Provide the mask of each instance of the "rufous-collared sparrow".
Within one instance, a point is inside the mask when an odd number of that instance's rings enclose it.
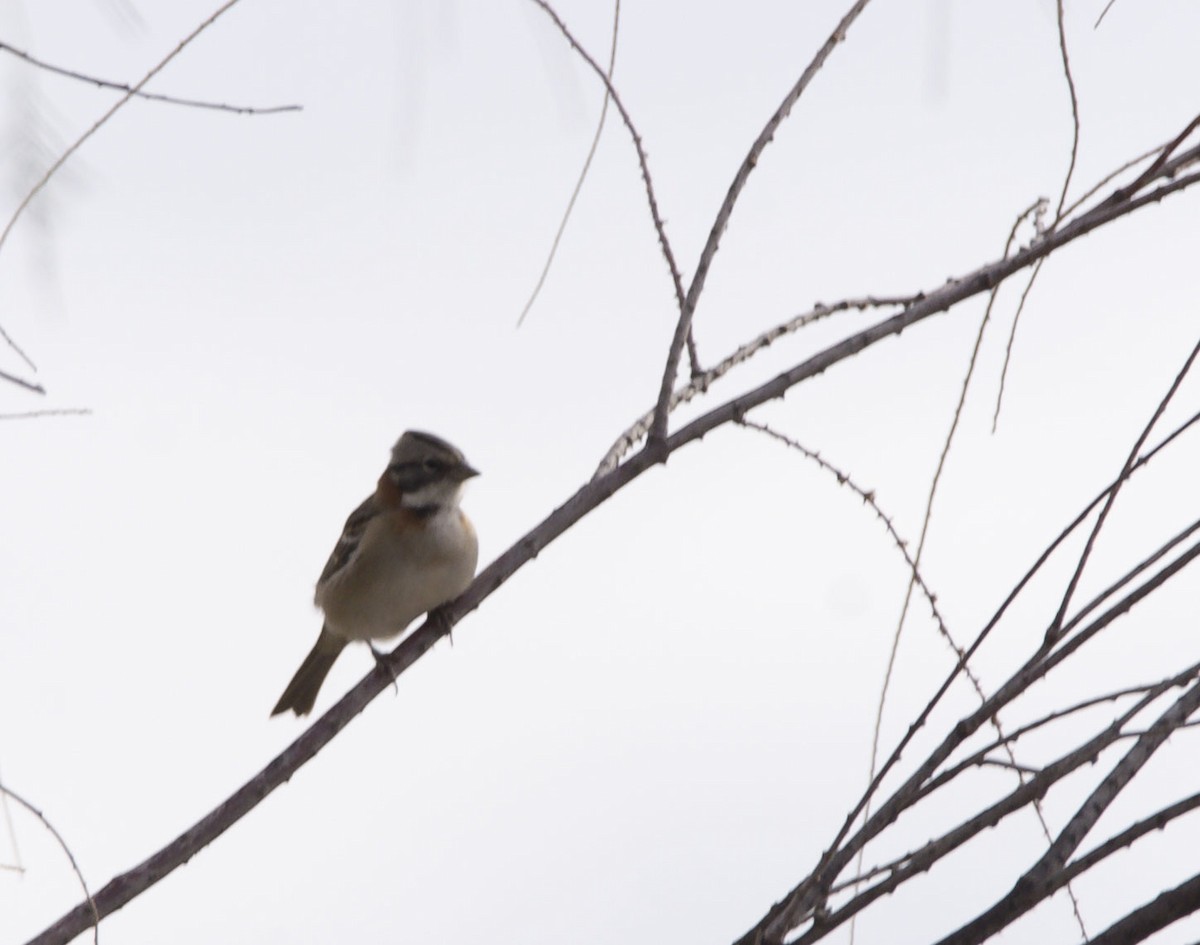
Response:
[[[291,709],[297,716],[310,713],[326,675],[348,642],[387,639],[400,634],[416,617],[457,597],[470,584],[475,572],[478,550],[475,530],[458,505],[463,482],[477,474],[457,448],[432,434],[408,430],[393,447],[392,456],[373,493],[351,515],[315,587],[315,604],[324,611],[324,624],[317,641],[272,711],[272,716]]]

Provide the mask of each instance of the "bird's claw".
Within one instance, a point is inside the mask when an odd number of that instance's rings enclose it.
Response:
[[[390,675],[392,682],[393,688],[398,694],[398,676],[392,668],[387,658],[388,654],[376,648],[373,642],[368,641],[368,646],[375,661],[377,667],[381,667]]]

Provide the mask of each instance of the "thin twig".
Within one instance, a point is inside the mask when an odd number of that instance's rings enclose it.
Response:
[[[53,409],[38,410],[13,413],[0,413],[0,420],[12,420],[31,419],[54,416],[91,416],[93,411],[89,408],[57,408]]]
[[[1045,260],[1039,260],[1030,273],[1020,297],[1011,325],[1006,345],[992,422],[992,433],[995,434],[998,424],[998,418],[1002,405],[1006,384],[1007,374],[1010,366],[1013,347],[1020,319],[1025,307],[1029,295]]]
[[[927,540],[936,494],[959,423],[973,376],[982,342],[997,296],[997,287],[993,288],[978,329],[957,404],[931,481],[914,560],[919,567]],[[911,578],[907,585],[896,627],[892,636],[889,654],[876,708],[869,765],[868,782],[872,781],[876,773],[882,729],[882,722],[903,629],[910,606],[914,584]],[[1013,237],[1011,233],[1003,254],[1007,259]],[[960,666],[966,669],[964,654],[960,651]],[[869,801],[863,812],[864,819],[870,815]]]
[[[8,333],[1,325],[0,327],[0,337],[7,345],[12,350],[17,354],[32,371],[36,372],[37,368],[35,364],[23,349]]]
[[[906,863],[886,879],[853,898],[834,913],[822,915],[820,923],[793,941],[795,945],[809,945],[854,916],[873,901],[891,892],[905,881],[928,870],[932,865],[976,836],[1047,793],[1050,788],[1081,767],[1093,762],[1100,753],[1121,738],[1124,726],[1159,695],[1148,694],[1141,701],[1098,733],[1021,784],[1007,795],[912,854]],[[812,874],[784,900],[787,905],[770,920],[765,919],[739,941],[738,945],[757,940],[749,936],[755,934],[775,943],[812,915],[813,906],[828,895],[821,890],[846,865],[857,846],[866,842],[894,820],[905,806],[901,788],[875,818],[875,822],[866,826],[822,868]],[[1200,694],[1200,684],[1194,686],[1167,712],[1167,716]]]
[[[1169,539],[1145,559],[1137,564],[1098,594],[1062,627],[1062,636],[1066,636],[1107,600],[1189,538],[1200,529],[1200,519],[1198,519]]]
[[[1063,209],[1076,164],[1080,137],[1080,121],[1078,99],[1068,53],[1064,17],[1064,0],[1056,0],[1058,38],[1064,74],[1068,88],[1071,104],[1073,128],[1071,155],[1055,215],[1055,227],[1063,218]]]
[[[174,50],[156,64],[136,85],[132,87],[116,102],[52,164],[16,208],[0,235],[0,249],[2,249],[12,229],[27,207],[53,176],[74,153],[122,107],[128,102],[156,75],[195,39],[224,13],[236,4],[239,0],[227,0],[178,44]]]
[[[1060,604],[1058,611],[1046,632],[1047,642],[1061,638],[1063,620],[1098,537],[1116,500],[1136,461],[1143,445],[1178,390],[1200,352],[1200,341],[1197,341],[1167,392],[1160,400],[1155,410],[1128,454],[1121,472],[1102,507],[1092,528]]]
[[[189,99],[141,91],[126,84],[99,78],[54,65],[38,59],[28,53],[0,40],[0,51],[5,51],[38,68],[66,77],[99,87],[125,92],[142,99],[184,106],[246,114],[262,115],[303,110],[301,105],[294,105],[259,107],[237,106],[206,101]]]
[[[609,77],[576,38],[547,0],[531,0],[549,16],[572,47],[602,81],[607,91],[608,97],[617,108],[632,139],[637,155],[652,219],[663,255],[666,260],[673,284],[678,305],[683,309],[685,297],[682,281],[658,206],[654,188],[640,134]]]
[[[691,330],[693,315],[721,238],[727,226],[735,205],[751,173],[756,166],[762,153],[805,90],[870,0],[856,0],[762,129],[739,168],[719,209],[700,257],[685,300],[681,302],[680,315],[665,364],[649,436],[648,447],[660,448],[665,443],[670,400],[676,381],[681,353]]]
[[[1012,923],[1056,890],[1055,880],[1060,878],[1063,865],[1080,845],[1095,824],[1137,772],[1141,770],[1174,730],[1200,708],[1200,683],[1194,683],[1136,742],[1078,808],[1049,850],[1017,881],[1013,890],[976,918],[942,940],[938,945],[977,945]]]
[[[1200,149],[1193,148],[1174,160],[1169,157],[1185,141],[1200,124],[1200,115],[1196,115],[1189,123],[1171,142],[1163,146],[1154,162],[1137,178],[1130,184],[1123,188],[1119,188],[1103,203],[1094,209],[1098,210],[1108,205],[1122,203],[1153,180],[1172,176],[1181,168],[1197,160],[1200,155]]]
[[[608,109],[610,97],[606,87],[599,119],[588,153],[564,212],[538,280],[517,321],[517,327],[520,328],[539,295],[554,261],[560,243],[597,151],[604,127]],[[611,47],[606,77],[610,86],[613,78],[618,43],[620,14],[620,0],[615,0]]]
[[[79,882],[91,914],[91,924],[94,936],[93,941],[98,944],[98,930],[101,916],[95,901],[90,892],[86,881],[70,848],[62,836],[46,817],[43,812],[21,796],[1,783],[0,790],[6,797],[10,798],[38,819],[53,837],[66,856]]]
[[[849,310],[864,310],[882,307],[903,307],[924,298],[923,292],[915,295],[900,297],[882,297],[870,296],[843,300],[829,305],[818,303],[811,309],[767,330],[740,347],[712,368],[705,370],[678,388],[672,395],[668,410],[673,411],[679,406],[689,402],[696,396],[707,392],[711,384],[779,339],[838,312]],[[648,434],[655,413],[652,407],[621,434],[610,447],[593,474],[594,479],[600,478],[613,470],[636,443]]]
[[[0,380],[8,382],[35,393],[44,395],[46,392],[43,386],[35,382],[29,381],[4,371],[0,369]]]
[[[1099,27],[1099,26],[1111,7],[1115,4],[1116,0],[1109,0],[1094,24],[1094,29]]]
[[[1131,159],[1107,174],[1078,198],[1062,212],[1064,217],[1070,217],[1080,206],[1113,180],[1121,174],[1152,156],[1161,153],[1170,143],[1156,146]]]
[[[1083,520],[1086,510],[1038,559],[967,650],[965,658],[956,666],[908,729],[854,808],[848,813],[839,832],[812,873],[761,920],[741,942],[757,941],[757,935],[776,925],[785,912],[794,917],[823,900],[821,890],[843,870],[857,850],[896,818],[902,809],[923,795],[926,782],[952,752],[1008,703],[1094,635],[1125,614],[1200,557],[1199,543],[1113,606],[1047,660],[1050,645],[1044,644],[987,702],[967,718],[960,721],[926,759],[860,829],[853,839],[843,848],[852,827],[880,785],[950,687],[968,658],[975,652],[1020,591],[1063,539]],[[1167,682],[1147,695],[1124,719],[1129,720],[1173,683]],[[1194,422],[1193,418],[1138,461],[1142,465]],[[1099,496],[1088,508],[1094,508],[1101,501]],[[1200,670],[1200,663],[1188,672]]]
[[[840,485],[845,486],[859,496],[863,503],[871,508],[875,516],[885,527],[894,545],[901,552],[909,571],[911,580],[919,587],[929,606],[940,633],[961,659],[962,652],[955,642],[936,603],[937,597],[919,572],[918,565],[908,551],[908,542],[902,538],[895,528],[893,519],[884,512],[877,501],[873,490],[867,490],[860,486],[846,473],[820,455],[792,438],[781,433],[767,424],[745,418],[736,421],[740,426],[759,431],[808,458],[834,477]]]
[[[935,792],[967,770],[980,765],[987,755],[1000,748],[1013,745],[1026,735],[1093,707],[1134,695],[1143,696],[1150,691],[1165,692],[1170,688],[1187,682],[1193,674],[1187,673],[1151,684],[1135,686],[1089,698],[1066,708],[1053,711],[994,740],[929,780],[920,789],[917,800],[922,799]]]

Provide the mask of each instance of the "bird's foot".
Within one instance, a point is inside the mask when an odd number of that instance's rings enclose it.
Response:
[[[387,658],[388,654],[376,648],[373,642],[368,640],[367,644],[374,659],[377,667],[381,667],[390,675],[392,682],[393,688],[398,694],[398,676],[392,668]]]

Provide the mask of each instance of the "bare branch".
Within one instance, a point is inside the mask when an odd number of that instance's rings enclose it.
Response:
[[[967,651],[966,656],[938,689],[846,818],[841,829],[814,871],[760,921],[752,932],[767,930],[779,933],[787,921],[799,922],[823,901],[824,890],[864,844],[890,824],[902,811],[950,778],[940,776],[933,787],[926,786],[927,778],[969,737],[1011,701],[1098,632],[1129,611],[1200,556],[1200,542],[1136,590],[1126,596],[1048,659],[1049,646],[1045,644],[976,711],[962,720],[946,735],[941,743],[863,825],[847,844],[850,829],[883,780],[959,673],[1030,575],[1025,577]],[[1124,714],[1105,745],[1122,736],[1118,729],[1181,678],[1193,679],[1200,670],[1200,663],[1181,674],[1152,688],[1135,707]],[[1035,568],[1045,560],[1044,554]]]
[[[1097,863],[1114,853],[1131,846],[1134,842],[1152,831],[1160,830],[1169,822],[1200,807],[1200,793],[1196,793],[1176,803],[1160,810],[1150,817],[1142,819],[1069,864],[1063,873],[1064,879],[1072,879],[1084,873]]]
[[[870,0],[856,0],[763,128],[737,172],[716,217],[700,257],[685,300],[681,300],[680,315],[668,353],[655,408],[648,446],[660,449],[665,442],[670,399],[676,380],[681,352],[691,331],[693,313],[704,286],[709,269],[738,198],[762,153],[807,87]]]
[[[1144,766],[1172,732],[1200,708],[1200,683],[1193,684],[1132,747],[1087,798],[1060,833],[1058,839],[1036,864],[1018,879],[1012,890],[984,913],[941,941],[938,945],[974,945],[987,939],[1035,906],[1059,887],[1064,865],[1111,803],[1137,772]]]
[[[1102,506],[1084,547],[1056,614],[1046,634],[1047,642],[1061,636],[1063,620],[1096,541],[1123,485],[1130,473],[1142,447],[1182,383],[1200,352],[1200,340],[1192,350],[1167,392],[1161,400],[1128,455],[1121,472]]]
[[[1050,788],[1075,770],[1094,761],[1097,755],[1120,738],[1123,726],[1160,694],[1148,694],[1136,705],[1084,743],[1044,768],[1004,797],[910,855],[904,865],[896,869],[889,877],[856,896],[832,914],[818,914],[819,907],[828,895],[827,888],[859,848],[894,820],[915,799],[908,789],[911,780],[899,790],[844,848],[826,854],[820,866],[748,933],[737,944],[748,945],[753,941],[777,942],[806,920],[813,919],[812,927],[794,941],[794,945],[809,945],[850,919],[868,905],[914,876],[927,871],[932,865],[982,832],[1046,794]],[[1200,684],[1194,684],[1181,701],[1200,700]]]
[[[1200,124],[1200,115],[1197,115],[1176,138],[1163,147],[1155,161],[1137,178],[1128,186],[1117,190],[1103,203],[1095,209],[1099,210],[1109,204],[1122,203],[1132,195],[1137,193],[1153,180],[1172,177],[1179,170],[1200,158],[1200,148],[1193,148],[1173,160],[1169,156],[1175,152]]]
[[[586,483],[478,575],[464,594],[429,617],[344,696],[260,772],[198,822],[138,866],[112,880],[93,897],[100,917],[109,915],[180,866],[246,814],[316,754],[371,701],[466,616],[567,529],[659,462],[652,452],[645,449],[604,476]],[[871,346],[990,288],[1093,230],[1200,182],[1200,173],[1176,177],[1146,193],[1107,201],[1010,257],[989,264],[924,296],[898,313],[827,348],[762,385],[708,411],[668,437],[664,448],[669,455],[702,438],[705,434]],[[93,924],[90,904],[78,905],[33,940],[30,945],[63,944]],[[1109,623],[1200,555],[1197,546],[1098,619]],[[954,730],[964,739],[993,713],[985,706]],[[922,783],[946,758],[937,750],[918,773]],[[1172,178],[1174,163],[1195,156],[1190,152],[1164,164],[1158,176]],[[885,805],[874,816],[877,825],[885,822],[890,809]],[[838,843],[862,810],[859,805],[851,814]],[[1032,793],[1041,788],[1032,781],[1020,789]],[[910,734],[925,724],[926,711],[910,730]],[[887,772],[884,766],[871,790]],[[947,742],[947,751],[960,742]]]
[[[206,101],[189,99],[141,91],[126,84],[99,78],[54,65],[38,59],[30,54],[0,40],[0,51],[5,51],[38,68],[99,87],[125,92],[142,99],[184,106],[246,114],[259,115],[298,111],[303,110],[301,105],[292,105],[261,107],[237,106]]]
[[[1090,945],[1133,945],[1144,940],[1154,933],[1180,919],[1193,913],[1200,908],[1200,873],[1185,882],[1161,894],[1152,901],[1128,914],[1107,929],[1091,939]]]
[[[1063,216],[1070,216],[1084,203],[1117,177],[1126,171],[1152,156],[1163,151],[1170,143],[1157,146],[1129,160],[1103,177],[1063,211]]]

